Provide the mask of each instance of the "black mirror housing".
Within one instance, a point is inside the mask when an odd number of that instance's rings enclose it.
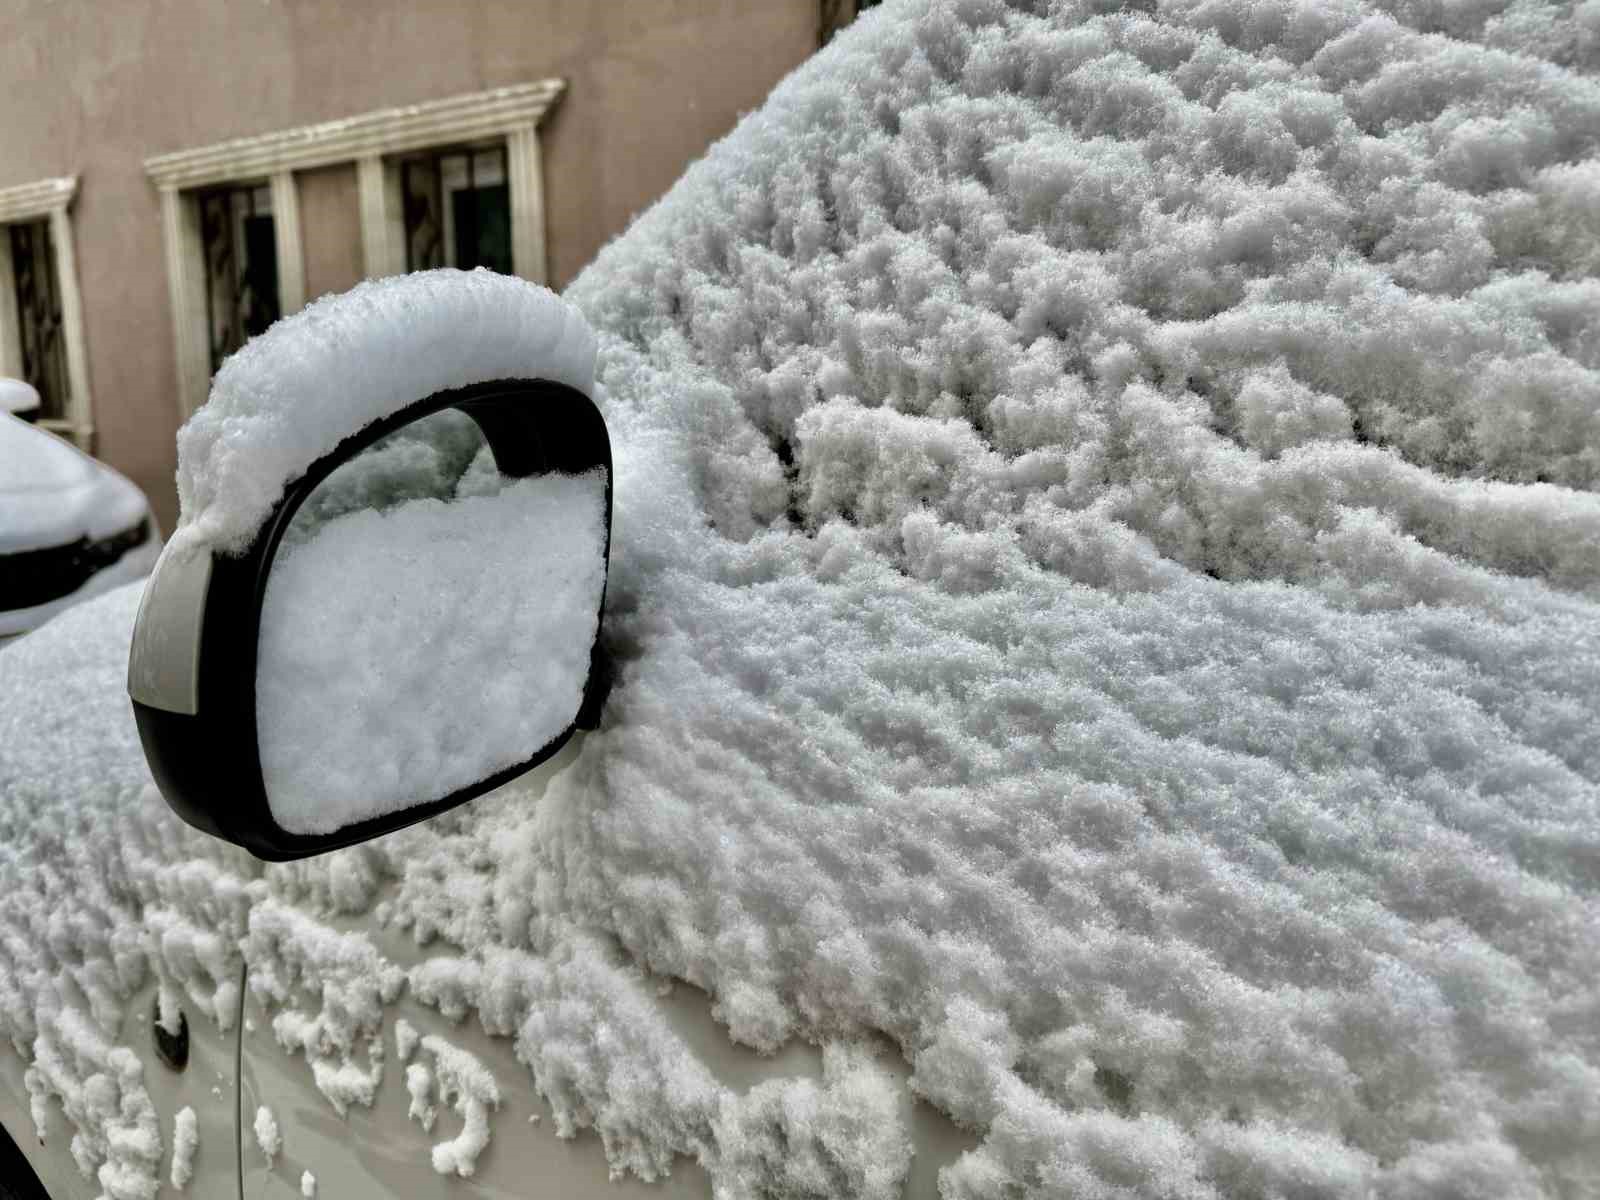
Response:
[[[187,562],[158,562],[139,610],[130,655],[129,692],[147,761],[161,794],[184,821],[271,862],[297,859],[352,845],[439,814],[514,779],[557,753],[577,729],[594,728],[609,688],[610,672],[601,655],[599,614],[580,708],[566,729],[543,746],[530,747],[527,759],[434,799],[317,834],[293,833],[275,820],[264,781],[257,723],[257,679],[262,607],[273,559],[295,513],[321,482],[340,466],[387,436],[430,414],[455,408],[475,421],[502,475],[518,478],[553,472],[576,474],[602,467],[605,476],[603,565],[608,568],[612,514],[612,461],[609,437],[599,410],[586,394],[556,381],[512,379],[443,391],[417,401],[347,437],[292,482],[242,555],[203,554]],[[602,579],[599,604],[603,615],[605,587]]]

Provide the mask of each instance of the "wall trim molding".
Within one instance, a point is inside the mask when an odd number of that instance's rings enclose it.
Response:
[[[75,247],[69,210],[79,189],[77,175],[39,180],[0,189],[0,226],[48,219],[57,281],[60,291],[62,331],[69,387],[62,419],[41,420],[40,425],[67,436],[86,451],[93,448],[93,411]],[[20,375],[22,370],[21,343],[9,236],[0,236],[0,374]]]
[[[514,270],[518,275],[541,284],[546,282],[545,228],[538,123],[566,90],[565,79],[548,79],[414,104],[152,156],[143,162],[147,175],[160,193],[170,302],[173,314],[179,417],[186,420],[206,399],[210,384],[209,314],[206,309],[204,268],[195,191],[206,187],[263,180],[271,186],[282,313],[288,316],[306,303],[304,252],[294,171],[356,163],[365,275],[373,279],[406,270],[398,172],[387,158],[429,148],[494,139],[507,142]]]
[[[0,189],[0,223],[14,223],[47,217],[53,212],[67,209],[75,198],[78,186],[77,176],[44,179]]]
[[[394,155],[445,143],[506,135],[517,127],[536,126],[567,87],[564,79],[547,79],[406,106],[383,109],[355,116],[158,155],[144,160],[145,171],[158,188],[192,188],[350,162],[369,155]]]

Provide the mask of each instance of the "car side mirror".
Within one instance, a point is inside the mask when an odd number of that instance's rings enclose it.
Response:
[[[242,554],[169,545],[147,586],[136,621],[130,656],[129,691],[147,760],[161,793],[185,821],[273,861],[295,859],[354,844],[447,810],[497,787],[555,754],[577,729],[594,727],[609,681],[598,647],[607,573],[612,511],[612,459],[604,418],[587,394],[550,380],[503,380],[435,393],[351,434],[291,483]]]

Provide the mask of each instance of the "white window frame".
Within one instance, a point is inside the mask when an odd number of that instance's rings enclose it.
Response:
[[[74,242],[69,211],[77,192],[77,176],[41,180],[0,190],[0,376],[22,376],[21,321],[17,310],[10,235],[4,226],[48,220],[61,303],[61,315],[69,390],[62,419],[40,419],[39,425],[67,437],[86,451],[93,451],[93,410]]]
[[[468,173],[447,177],[441,161],[439,174],[441,210],[439,214],[441,238],[441,251],[446,265],[455,266],[455,228],[453,199],[456,194],[468,190]],[[454,152],[463,158],[484,153],[487,147],[480,146],[454,148]],[[508,183],[506,178],[490,179],[477,175],[477,186],[494,186]],[[406,231],[402,223],[396,228],[401,239],[403,261],[406,256],[405,243]],[[397,193],[397,202],[403,207],[403,196]],[[509,173],[509,160],[506,167]]]
[[[542,284],[547,277],[542,172],[538,127],[544,115],[565,90],[565,80],[549,79],[402,107],[151,157],[143,165],[160,194],[169,291],[173,317],[180,415],[185,419],[206,399],[210,379],[209,318],[206,312],[204,264],[196,191],[206,187],[266,179],[271,186],[281,311],[286,316],[305,305],[304,253],[294,172],[354,162],[357,170],[364,271],[368,279],[405,272],[404,225],[397,156],[440,146],[502,140],[506,143],[511,209],[513,270],[520,276]]]

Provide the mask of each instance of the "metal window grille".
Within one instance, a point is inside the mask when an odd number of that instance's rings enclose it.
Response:
[[[39,393],[41,400],[39,416],[45,419],[64,419],[69,390],[61,312],[61,298],[49,220],[13,224],[9,229],[19,326],[23,376]]]
[[[443,149],[403,159],[400,164],[408,271],[450,266],[469,269],[480,265],[505,274],[512,273],[510,212],[506,146],[502,143],[493,147]]]
[[[210,189],[199,194],[202,239],[204,250],[211,367],[214,371],[250,337],[262,332],[281,315],[270,188],[258,184]]]

